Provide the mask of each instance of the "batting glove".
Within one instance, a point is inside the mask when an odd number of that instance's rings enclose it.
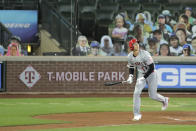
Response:
[[[130,74],[127,80],[127,83],[131,84],[133,81],[133,76],[134,75]]]
[[[145,78],[143,77],[137,79],[138,84],[142,84],[143,81],[145,81]]]

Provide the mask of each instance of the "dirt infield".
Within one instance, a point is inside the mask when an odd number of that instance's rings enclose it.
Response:
[[[131,120],[133,116],[131,112],[104,112],[84,113],[79,113],[59,114],[46,115],[38,116],[34,116],[34,118],[38,119],[42,119],[59,120],[67,122],[68,123],[62,124],[55,124],[35,125],[22,126],[4,127],[0,127],[0,131],[16,131],[30,129],[45,129],[64,128],[68,128],[94,126],[106,126],[123,125],[144,124],[156,124],[183,125],[196,125],[196,112],[168,112],[162,111],[164,112],[142,112],[143,118],[142,116],[142,120],[138,121],[133,121]]]
[[[53,93],[44,93],[46,92],[40,93],[8,93],[4,92],[6,93],[1,92],[0,94],[0,98],[71,98],[75,97],[73,98],[88,97],[132,97],[133,95],[133,93],[123,94],[104,94],[106,93],[101,94],[83,93],[75,94],[71,94],[55,93],[57,94]],[[196,92],[158,92],[161,94],[165,96],[172,97],[196,97]],[[141,97],[148,97],[148,92],[142,92]]]
[[[0,127],[0,131],[17,131],[31,129],[44,129],[65,128],[83,127],[92,126],[104,126],[119,125],[146,124],[156,124],[183,125],[181,124],[188,125],[196,125],[196,112],[168,112],[165,111],[161,112],[142,112],[143,117],[141,121],[139,121],[135,122],[131,120],[133,116],[132,117],[132,112],[105,112],[83,113],[79,113],[59,114],[55,114],[38,116],[34,116],[35,119],[43,119],[58,120],[65,121],[65,123],[63,124],[48,124],[36,125],[16,126]],[[56,95],[52,94],[0,94],[0,98],[49,98],[53,97],[57,98],[76,97],[128,97],[132,96],[132,94],[124,95],[114,95],[116,94],[110,95],[106,94],[98,95],[93,94],[91,95],[88,94],[84,95],[79,95],[75,94],[75,95],[60,94]],[[196,97],[196,93],[176,93],[172,94],[164,93],[160,93],[167,96],[172,97]],[[141,95],[147,97],[148,95],[149,94],[145,93]]]

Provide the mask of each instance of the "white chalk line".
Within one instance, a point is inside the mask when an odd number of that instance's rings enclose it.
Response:
[[[170,120],[172,120],[182,122],[196,122],[196,120],[185,120],[172,117],[162,117]]]

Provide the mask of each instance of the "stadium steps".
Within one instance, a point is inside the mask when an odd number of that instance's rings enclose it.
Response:
[[[41,41],[40,47],[36,50],[36,54],[38,55],[42,55],[41,56],[48,53],[48,55],[54,55],[59,53],[60,54],[64,54],[62,53],[66,54],[66,50],[60,47],[60,43],[53,38],[52,38],[50,33],[47,31],[43,29],[40,29],[40,33]]]

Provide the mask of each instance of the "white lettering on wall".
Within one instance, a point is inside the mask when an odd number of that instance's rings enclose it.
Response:
[[[5,25],[5,27],[10,28],[29,28],[31,24],[27,23],[8,23],[3,25]]]
[[[47,72],[49,80],[50,82],[52,80],[52,76],[53,72]]]
[[[98,72],[98,81],[99,81],[103,78],[104,74],[104,72]]]
[[[96,72],[98,73],[92,72],[54,72],[56,73],[52,72],[47,72],[49,82],[50,81],[54,81],[52,80],[59,81],[118,81],[118,80],[120,81],[125,80],[124,76],[125,72]]]
[[[157,71],[158,76],[159,80],[159,85],[162,86],[174,86],[178,84],[178,70],[175,68],[159,68]],[[163,74],[165,73],[170,73],[172,74],[167,74],[166,76],[166,80],[163,80]]]
[[[60,72],[56,72],[56,81],[64,81],[64,72],[58,73]]]
[[[72,80],[72,73],[70,72],[66,72],[65,75],[65,80],[70,81]]]
[[[125,72],[119,72],[119,80],[123,80],[124,81],[125,80],[124,76]]]
[[[196,81],[194,81],[193,80],[195,80],[196,80],[196,74],[195,76],[196,73],[196,68],[183,68],[181,69],[180,70],[180,79],[181,77],[180,84],[182,86],[195,86],[196,85]],[[193,81],[186,81],[188,80],[187,79],[192,80]],[[192,74],[190,73],[195,73],[195,74],[190,75]],[[189,73],[191,74],[186,74]]]
[[[89,81],[95,81],[94,74],[94,72],[89,72]]]

